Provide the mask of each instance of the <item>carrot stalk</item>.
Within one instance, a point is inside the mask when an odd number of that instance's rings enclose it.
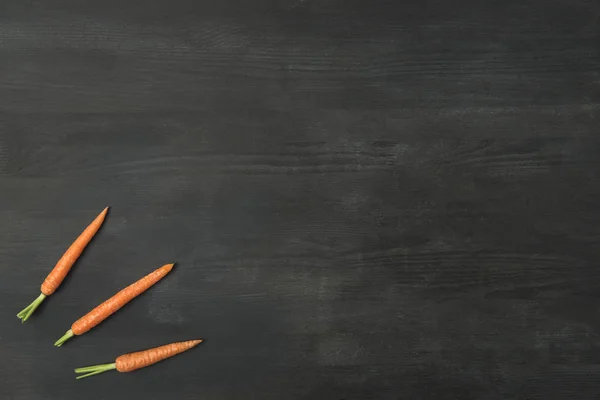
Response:
[[[110,364],[105,364],[97,365],[89,367],[79,368],[75,369],[75,373],[84,374],[76,377],[76,379],[80,379],[91,376],[99,374],[116,368],[115,362]]]
[[[55,292],[67,275],[74,264],[102,225],[108,211],[108,206],[90,223],[80,235],[66,251],[46,278],[41,287],[41,292],[40,296],[24,309],[16,315],[23,322],[27,321],[33,313],[46,298]]]
[[[108,367],[117,365],[114,363],[110,364],[105,364],[90,366],[86,367],[76,368],[75,371],[77,373],[83,373],[92,372],[97,370],[100,368]]]
[[[23,323],[26,321],[41,304],[45,299],[47,297],[42,292],[32,303],[20,312],[17,315],[18,319],[19,317]]]
[[[80,379],[105,372],[114,369],[120,372],[129,372],[152,365],[166,359],[186,351],[194,347],[203,342],[203,340],[199,339],[182,342],[177,342],[142,351],[122,355],[116,358],[115,363],[95,365],[87,367],[77,368],[73,371],[78,374],[83,374],[76,377],[76,379]]]
[[[54,346],[59,347],[63,344],[68,340],[74,336],[74,334],[72,330],[70,329],[58,340],[54,343]]]
[[[81,335],[85,333],[96,326],[136,297],[158,282],[172,270],[174,264],[167,264],[147,275],[145,277],[130,285],[96,307],[91,311],[72,324],[71,329],[66,332],[54,345],[58,347],[62,346],[64,343],[75,335]]]

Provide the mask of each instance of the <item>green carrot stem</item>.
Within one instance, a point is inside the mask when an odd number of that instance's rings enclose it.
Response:
[[[104,364],[86,367],[79,368],[75,369],[75,373],[83,373],[84,375],[77,376],[76,379],[81,379],[87,377],[105,372],[116,368],[116,363],[111,363],[109,364]]]
[[[54,344],[54,346],[60,347],[61,346],[68,340],[74,336],[74,334],[70,328],[59,340],[57,340]]]
[[[98,365],[94,365],[96,366],[93,366],[77,368],[75,370],[76,373],[84,373],[96,371],[98,369]]]
[[[39,306],[45,299],[47,297],[42,292],[33,302],[20,312],[16,316],[21,319],[22,323],[23,323],[29,319],[29,318],[32,314]]]
[[[90,366],[86,367],[76,368],[74,371],[77,373],[85,373],[95,371],[99,369],[100,368],[105,368],[112,369],[116,368],[116,364],[114,363],[111,363],[107,364],[103,364]]]

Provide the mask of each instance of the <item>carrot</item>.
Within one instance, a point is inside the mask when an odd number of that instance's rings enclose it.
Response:
[[[194,347],[203,342],[202,339],[177,342],[142,351],[122,355],[117,358],[114,363],[104,364],[74,369],[75,373],[84,374],[76,377],[76,379],[79,379],[94,375],[114,369],[120,372],[129,372],[152,365],[166,359],[186,351]]]
[[[174,264],[167,264],[147,275],[141,279],[127,287],[96,307],[88,313],[72,324],[71,329],[66,332],[54,345],[58,347],[75,335],[82,335],[91,329],[96,326],[136,297],[158,282],[172,270]]]
[[[41,286],[41,295],[16,316],[25,322],[46,298],[55,292],[67,275],[72,267],[80,256],[85,248],[92,239],[102,225],[109,209],[107,206],[85,229],[66,251],[46,278]]]

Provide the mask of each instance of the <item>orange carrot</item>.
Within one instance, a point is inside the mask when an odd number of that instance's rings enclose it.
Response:
[[[152,365],[166,359],[186,351],[194,347],[203,342],[202,338],[197,340],[193,340],[181,342],[177,342],[146,350],[122,355],[118,357],[114,363],[97,365],[88,367],[78,368],[73,371],[79,374],[85,374],[75,377],[79,379],[98,374],[110,370],[115,369],[120,372],[129,372]]]
[[[46,298],[55,292],[67,275],[72,267],[80,256],[85,248],[100,228],[107,214],[109,208],[107,207],[90,223],[80,235],[66,251],[46,278],[41,287],[41,295],[17,315],[24,323]]]
[[[158,282],[172,270],[174,264],[167,264],[156,270],[122,290],[109,299],[99,305],[75,322],[69,330],[59,340],[55,342],[55,346],[60,347],[62,344],[75,335],[81,335],[96,326],[136,297]]]

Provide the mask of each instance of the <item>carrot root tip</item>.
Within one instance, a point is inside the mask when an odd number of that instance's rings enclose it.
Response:
[[[35,310],[39,307],[41,303],[45,300],[46,296],[45,294],[41,293],[33,302],[20,312],[17,315],[18,318],[21,319],[22,323],[23,323],[28,320]]]
[[[68,330],[61,338],[54,343],[54,346],[58,347],[62,346],[65,342],[74,336],[74,334],[72,330]]]
[[[79,374],[79,373],[84,375],[77,376],[76,379],[81,379],[87,377],[105,372],[117,368],[115,363],[110,364],[106,364],[91,366],[90,367],[76,368],[74,371]]]

